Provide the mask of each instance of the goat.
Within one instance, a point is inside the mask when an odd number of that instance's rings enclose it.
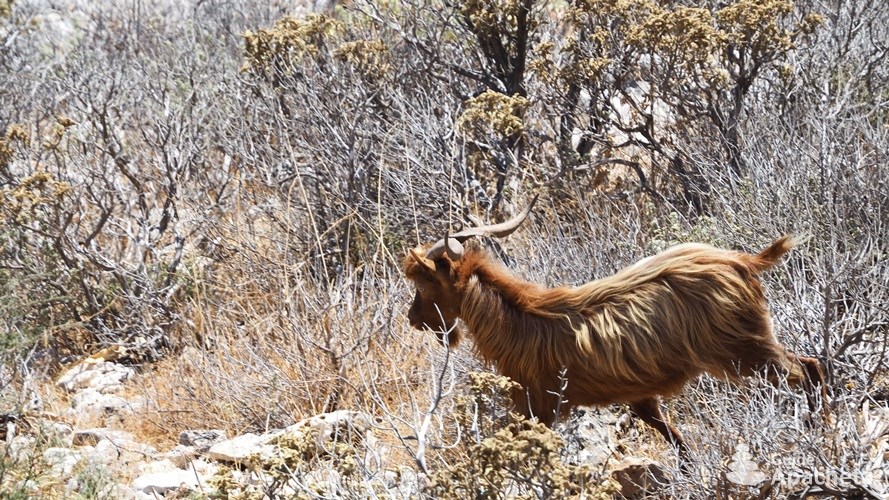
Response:
[[[704,372],[734,380],[765,370],[772,384],[783,374],[792,386],[804,385],[811,411],[815,410],[818,395],[826,402],[824,377],[818,360],[789,353],[773,336],[770,314],[758,275],[775,264],[794,244],[792,237],[781,237],[756,256],[702,244],[681,244],[644,259],[610,276],[578,286],[550,288],[515,277],[476,243],[462,244],[474,236],[507,236],[521,225],[536,201],[536,196],[524,211],[508,222],[495,225],[471,228],[410,250],[403,264],[405,274],[416,286],[416,294],[407,316],[413,328],[433,330],[452,348],[463,336],[455,320],[462,319],[474,339],[475,351],[486,361],[495,363],[499,372],[522,385],[510,395],[518,410],[528,417],[536,416],[548,425],[573,406],[624,403],[685,455],[687,448],[680,432],[663,418],[658,397],[678,393],[686,382]]]

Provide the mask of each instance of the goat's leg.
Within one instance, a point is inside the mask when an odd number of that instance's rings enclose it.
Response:
[[[799,356],[788,352],[784,356],[785,358],[782,363],[783,370],[787,375],[787,379],[789,384],[794,387],[803,387],[806,392],[807,400],[810,411],[814,413],[816,411],[818,398],[820,397],[822,405],[822,410],[827,416],[827,395],[824,374],[819,361],[815,358]]]
[[[655,429],[669,442],[678,448],[680,454],[680,458],[683,462],[687,457],[688,448],[681,433],[673,426],[667,422],[661,411],[659,402],[656,397],[652,397],[636,401],[630,404],[631,411],[649,425]]]

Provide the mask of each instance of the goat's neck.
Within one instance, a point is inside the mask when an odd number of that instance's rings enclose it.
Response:
[[[535,310],[541,296],[546,293],[546,289],[539,284],[522,280],[498,264],[487,262],[481,262],[463,279],[461,316],[475,340],[476,347],[481,355],[489,361],[501,361],[514,355],[514,350],[522,346],[526,337],[541,329],[536,323],[545,321]]]
[[[461,316],[474,340],[476,350],[484,360],[497,363],[498,371],[525,386],[535,381],[550,380],[564,364],[565,353],[551,341],[555,338],[566,339],[574,327],[582,325],[582,320],[562,310],[548,306],[548,298],[559,289],[548,289],[541,285],[520,279],[499,265],[483,263],[464,280]]]

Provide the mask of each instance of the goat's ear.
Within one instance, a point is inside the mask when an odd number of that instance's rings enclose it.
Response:
[[[430,272],[434,274],[436,271],[436,264],[431,260],[417,253],[414,249],[410,249],[410,254],[419,264]]]

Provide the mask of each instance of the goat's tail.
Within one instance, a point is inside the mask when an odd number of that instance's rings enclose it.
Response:
[[[757,272],[761,272],[770,268],[775,265],[780,258],[798,244],[801,240],[793,236],[787,235],[776,240],[768,247],[756,255],[751,255],[749,261],[751,267]]]

